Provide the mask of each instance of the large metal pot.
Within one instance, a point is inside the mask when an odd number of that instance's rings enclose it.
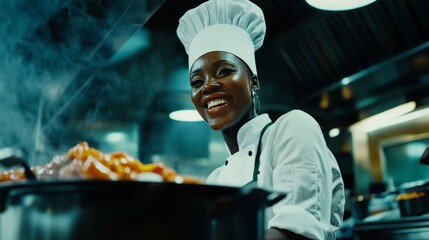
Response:
[[[264,212],[265,208],[281,200],[285,195],[281,193],[272,192],[248,185],[242,188],[226,187],[207,185],[119,181],[54,181],[42,182],[33,180],[28,182],[5,184],[0,184],[0,239],[7,240],[25,239],[30,240],[51,240],[55,239],[68,240],[101,239],[105,240],[114,239],[141,239],[160,240],[169,239],[203,240],[207,239],[238,240],[264,239]]]
[[[415,216],[424,214],[429,213],[429,180],[428,179],[412,182],[402,184],[399,188],[397,199],[399,209],[402,217]]]

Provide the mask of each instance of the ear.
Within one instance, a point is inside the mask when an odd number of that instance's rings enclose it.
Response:
[[[250,76],[251,91],[252,90],[253,90],[257,92],[260,88],[259,80],[257,76],[257,75],[254,74]]]

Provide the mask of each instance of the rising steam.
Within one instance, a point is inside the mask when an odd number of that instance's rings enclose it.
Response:
[[[25,150],[33,164],[49,161],[53,153],[64,151],[83,138],[70,127],[70,123],[79,119],[93,120],[102,119],[111,119],[117,117],[117,112],[111,109],[111,103],[124,104],[130,99],[124,97],[123,86],[136,90],[132,94],[140,97],[131,110],[143,109],[149,105],[160,84],[147,76],[141,76],[140,81],[124,83],[127,75],[113,70],[107,64],[117,47],[137,29],[126,14],[131,7],[122,1],[99,1],[45,0],[31,1],[18,0],[0,2],[0,147],[18,147]],[[148,72],[155,75],[164,70],[151,67]],[[155,56],[148,58],[148,62],[157,61]],[[141,75],[141,63],[135,68],[140,70],[137,74]],[[145,117],[143,112],[136,117]]]

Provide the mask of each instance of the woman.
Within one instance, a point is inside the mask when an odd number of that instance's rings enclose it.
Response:
[[[242,186],[251,181],[256,181],[259,186],[289,193],[287,197],[267,212],[267,223],[266,239],[335,239],[335,231],[341,226],[344,207],[344,186],[338,165],[334,157],[327,147],[319,126],[311,116],[299,110],[290,111],[279,118],[273,123],[267,114],[257,115],[259,102],[257,95],[260,85],[257,73],[254,52],[262,45],[265,34],[265,23],[263,13],[259,7],[247,0],[210,0],[189,11],[180,19],[177,33],[189,57],[189,80],[192,91],[192,101],[199,113],[213,130],[221,130],[230,154],[224,165],[216,169],[207,179],[207,183],[234,186]]]

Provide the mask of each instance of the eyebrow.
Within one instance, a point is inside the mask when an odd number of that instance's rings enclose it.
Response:
[[[234,63],[228,60],[224,59],[219,59],[221,60],[218,60],[212,63],[212,65],[217,65],[221,63],[223,63],[234,64]]]
[[[191,72],[190,72],[189,76],[192,76],[193,74],[197,74],[196,73],[201,71],[201,68],[197,68],[199,69],[196,69]]]
[[[234,64],[234,63],[228,60],[223,59],[219,59],[221,60],[218,60],[212,63],[211,65],[214,66],[219,65],[217,64],[223,63]],[[196,69],[191,72],[190,72],[189,76],[191,76],[196,73],[202,70],[200,69],[202,68],[197,68],[199,69]]]

